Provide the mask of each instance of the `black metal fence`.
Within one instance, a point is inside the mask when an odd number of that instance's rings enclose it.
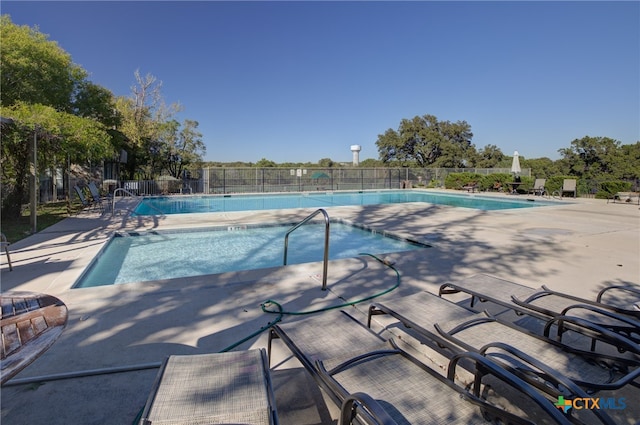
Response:
[[[509,172],[509,169],[465,169],[367,168],[311,168],[307,169],[299,168],[295,169],[275,168],[210,168],[201,170],[202,193],[216,194],[223,193],[297,192],[312,191],[351,190],[390,189],[421,186],[432,187],[444,187],[444,180],[448,174],[455,172],[467,172],[485,174]]]
[[[445,178],[450,174],[463,172],[480,174],[509,173],[510,169],[486,169],[474,168],[456,169],[434,168],[300,168],[293,169],[281,168],[236,168],[218,167],[201,169],[196,178],[178,179],[166,176],[162,176],[154,180],[131,180],[121,181],[100,179],[100,172],[92,172],[83,178],[45,179],[41,180],[40,202],[46,202],[58,199],[65,199],[67,187],[85,187],[91,179],[106,193],[112,193],[117,187],[135,195],[206,194],[289,192],[348,190],[394,189],[413,187],[444,187]],[[530,176],[530,169],[523,169],[522,176]],[[71,190],[72,198],[76,192]]]
[[[66,194],[70,192],[73,200],[76,196],[73,186],[85,187],[91,179],[106,193],[112,193],[117,188],[121,188],[135,195],[206,194],[289,192],[351,190],[392,189],[414,187],[444,187],[444,181],[449,174],[465,172],[486,175],[498,173],[511,173],[509,168],[468,168],[462,169],[440,168],[300,168],[293,169],[279,168],[232,168],[222,167],[201,169],[196,178],[182,179],[162,176],[154,180],[131,180],[127,181],[103,180],[99,165],[87,171],[82,177],[44,176],[40,179],[39,194],[39,202],[47,202],[66,199]],[[581,180],[578,187],[580,196],[593,196],[600,188],[600,182],[589,180]],[[640,191],[640,181],[630,181],[633,191]],[[522,176],[532,177],[530,169],[522,169]],[[7,192],[7,188],[3,186],[3,195]]]

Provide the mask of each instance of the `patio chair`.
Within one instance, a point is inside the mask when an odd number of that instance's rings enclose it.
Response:
[[[89,208],[93,206],[91,202],[85,197],[84,193],[80,187],[76,185],[75,187],[74,185],[74,189],[84,209],[85,208]]]
[[[101,208],[101,210],[105,210],[104,209],[103,201],[105,201],[108,207],[109,205],[110,207],[110,203],[108,198],[101,195],[99,190],[93,181],[91,181],[88,185],[89,190],[91,195],[93,199],[93,203]]]
[[[619,285],[607,287],[600,291],[595,301],[551,290],[545,286],[536,289],[484,274],[478,274],[456,282],[448,282],[439,287],[439,296],[457,293],[464,293],[470,295],[470,308],[474,308],[476,302],[490,302],[514,311],[518,314],[532,316],[543,321],[547,321],[555,317],[569,315],[586,320],[597,325],[615,332],[640,344],[640,312],[634,308],[634,303],[640,302],[640,288],[627,285]],[[560,338],[564,328],[559,328]],[[595,349],[594,343],[591,349]]]
[[[640,357],[620,357],[577,349],[554,340],[545,335],[538,335],[515,324],[497,319],[486,312],[474,313],[465,308],[427,292],[421,292],[410,296],[372,304],[369,315],[389,314],[414,333],[421,340],[434,343],[451,353],[474,352],[490,357],[511,372],[542,391],[556,397],[561,394],[559,388],[549,385],[549,375],[563,376],[586,391],[615,390],[628,384],[639,386],[633,381],[640,377]],[[620,337],[619,343],[636,355],[640,354],[640,346]],[[448,321],[437,321],[447,317],[456,317]]]
[[[250,424],[263,425],[278,424],[278,421],[266,355],[263,348],[244,351],[197,355],[171,355],[164,361],[158,374],[151,393],[143,410],[139,425],[164,424]]]
[[[472,193],[476,191],[478,186],[476,182],[469,182],[469,183],[463,186],[462,185],[462,189]]]
[[[577,196],[577,180],[575,179],[564,179],[563,184],[562,191],[561,189],[560,197],[562,197],[565,193],[569,193],[573,194],[573,197],[576,198]]]
[[[529,194],[537,195],[541,196],[545,194],[545,187],[546,179],[544,179],[540,178],[535,180],[533,187],[529,190]]]
[[[607,203],[611,202],[614,203],[620,203],[635,204],[640,205],[640,193],[636,192],[617,192],[614,196],[607,199]]]
[[[450,360],[446,376],[427,366],[409,346],[400,347],[401,342],[392,339],[385,341],[344,312],[333,311],[286,323],[279,323],[271,329],[269,340],[269,353],[274,338],[280,338],[337,405],[342,406],[341,424],[350,424],[355,419],[364,424],[485,424],[489,421],[518,424],[531,423],[535,421],[502,409],[481,396],[484,376],[491,376],[510,389],[504,393],[507,398],[516,393],[528,397],[527,409],[535,406],[557,423],[568,423],[569,419],[539,392],[489,359],[474,353],[461,353]],[[458,366],[463,360],[475,366],[472,388],[466,389],[464,384],[459,384]]]
[[[0,233],[0,249],[4,249],[7,259],[8,267],[9,265],[9,270],[11,271],[13,270],[11,261],[10,256],[9,247],[10,243],[7,239],[4,233]]]

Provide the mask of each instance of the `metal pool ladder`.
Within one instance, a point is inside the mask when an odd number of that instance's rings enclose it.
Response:
[[[323,263],[323,273],[322,290],[326,290],[327,282],[328,259],[329,251],[329,240],[330,220],[327,212],[323,209],[318,209],[286,232],[284,240],[284,256],[283,265],[287,266],[288,243],[288,239],[290,234],[297,229],[309,221],[317,215],[321,213],[323,214],[325,223],[324,256]]]

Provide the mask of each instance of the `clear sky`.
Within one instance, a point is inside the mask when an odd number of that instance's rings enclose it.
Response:
[[[224,2],[206,1],[36,2],[4,0],[0,10],[19,25],[37,26],[91,74],[89,79],[119,95],[130,96],[136,70],[162,80],[162,92],[166,103],[179,102],[185,108],[178,118],[196,120],[207,147],[206,160],[255,162],[263,158],[277,162],[316,162],[325,157],[342,163],[351,161],[350,145],[361,144],[360,159],[378,158],[376,139],[389,128],[397,129],[401,119],[430,113],[442,121],[466,121],[471,127],[477,149],[493,143],[509,156],[516,150],[526,158],[559,158],[558,149],[570,147],[571,141],[586,136],[606,136],[628,145],[640,141],[640,2],[528,2],[436,1],[415,2]]]

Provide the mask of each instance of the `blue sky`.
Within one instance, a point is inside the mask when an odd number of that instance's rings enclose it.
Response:
[[[206,160],[255,162],[263,158],[278,162],[316,162],[324,157],[344,163],[351,160],[350,145],[361,144],[360,159],[379,157],[375,142],[388,128],[397,129],[401,119],[430,113],[442,121],[466,121],[471,127],[477,149],[493,143],[509,156],[516,150],[526,158],[559,158],[558,149],[569,147],[572,140],[587,136],[607,136],[629,145],[640,140],[640,2],[463,2],[459,1],[437,2],[244,2],[186,1],[100,2],[92,1],[54,2],[3,1],[1,11],[19,25],[37,26],[71,56],[74,61],[90,73],[90,80],[119,95],[130,96],[136,70],[162,80],[162,92],[166,103],[179,102],[185,108],[178,118],[197,120],[207,148]]]

